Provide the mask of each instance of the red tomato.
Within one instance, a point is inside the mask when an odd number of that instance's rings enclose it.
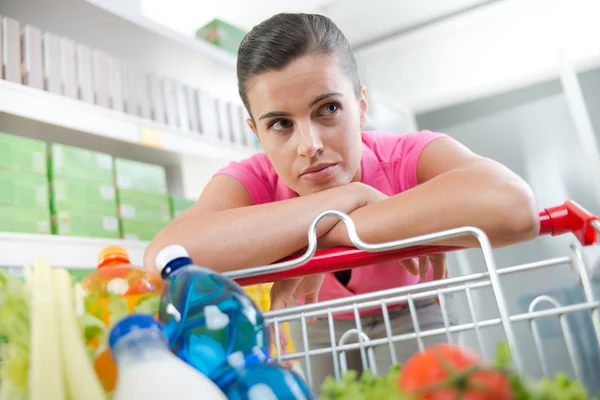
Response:
[[[403,366],[399,380],[399,388],[404,393],[415,396],[422,400],[454,400],[459,398],[465,400],[513,400],[513,395],[507,378],[502,372],[491,369],[485,365],[479,355],[471,350],[450,345],[436,345],[426,349],[423,353],[414,354]]]

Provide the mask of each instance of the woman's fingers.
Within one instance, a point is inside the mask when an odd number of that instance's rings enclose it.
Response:
[[[433,270],[433,280],[439,280],[443,279],[447,276],[446,273],[446,255],[443,253],[437,254],[429,256]]]
[[[292,279],[288,280],[275,282],[271,288],[270,294],[271,300],[270,311],[284,309],[290,306],[295,301],[294,296],[300,281],[300,279]],[[283,328],[283,324],[279,324],[278,335],[279,333],[279,345],[276,343],[275,326],[271,325],[269,328],[271,337],[270,340],[271,344],[283,354],[287,351],[289,340],[285,331]]]
[[[312,292],[314,293],[310,293],[305,296],[305,304],[309,304],[316,303],[318,300],[318,292]],[[316,317],[309,317],[311,318],[307,318],[307,322],[309,323],[313,323],[316,321]]]
[[[400,263],[408,272],[415,276],[419,275],[419,267],[416,260],[414,259],[404,259],[406,260],[401,260]]]
[[[421,280],[426,281],[428,277],[429,262],[429,258],[426,256],[422,256],[418,258],[419,262],[419,275],[421,279]]]

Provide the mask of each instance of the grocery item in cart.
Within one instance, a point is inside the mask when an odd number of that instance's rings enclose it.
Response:
[[[412,356],[403,366],[398,382],[401,392],[416,396],[420,395],[424,399],[434,399],[446,394],[454,398],[469,399],[510,400],[514,398],[507,373],[494,368],[490,365],[486,365],[481,356],[471,349],[447,344],[438,344]]]
[[[181,400],[201,398],[205,399],[226,400],[225,396],[214,383],[171,353],[168,348],[168,341],[159,322],[152,315],[138,314],[132,314],[117,323],[111,331],[109,339],[111,351],[119,367],[119,374],[117,386],[114,395],[115,400],[177,399]]]
[[[313,399],[313,395],[304,381],[299,375],[287,368],[279,365],[263,364],[258,364],[239,370],[239,374],[236,380],[224,390],[229,400],[308,400]]]
[[[107,325],[110,324],[110,313],[108,305],[111,296],[117,295],[126,298],[129,308],[129,312],[133,312],[134,307],[139,303],[142,298],[152,293],[158,295],[163,291],[163,281],[159,276],[131,264],[127,251],[122,246],[108,246],[100,251],[98,255],[98,269],[87,276],[81,282],[83,288],[90,294],[96,296],[96,304],[100,309],[100,315]]]
[[[215,381],[220,381],[221,375],[229,370],[229,365],[244,366],[247,361],[256,360],[257,356],[266,359],[269,340],[268,331],[264,324],[262,313],[237,283],[209,269],[194,265],[187,252],[183,247],[175,245],[164,248],[157,256],[156,262],[165,280],[165,285],[159,309],[159,318],[165,324],[171,347],[177,355],[191,364],[200,371]]]
[[[126,250],[120,246],[108,246],[100,251],[98,255],[98,269],[84,277],[81,282],[82,286],[89,294],[86,304],[88,311],[102,319],[106,326],[114,325],[124,315],[135,312],[135,308],[146,299],[153,296],[157,299],[162,290],[163,282],[160,277],[145,270],[132,265]],[[109,351],[106,347],[97,357],[94,364],[95,371],[106,391],[111,393],[115,388],[118,370]],[[123,299],[123,303],[115,304],[117,299]]]

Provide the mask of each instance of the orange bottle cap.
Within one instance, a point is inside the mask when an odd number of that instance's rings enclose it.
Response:
[[[108,246],[102,249],[98,254],[97,261],[98,265],[102,265],[107,258],[120,258],[129,260],[129,256],[127,250],[121,246],[116,245],[114,246]]]

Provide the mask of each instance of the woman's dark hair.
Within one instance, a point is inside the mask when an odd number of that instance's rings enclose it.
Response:
[[[356,62],[349,43],[337,26],[327,17],[315,14],[291,13],[280,13],[264,21],[252,29],[243,39],[238,50],[237,65],[238,88],[241,99],[250,114],[250,109],[245,87],[250,78],[270,71],[283,69],[293,61],[303,56],[311,54],[334,54],[339,57],[348,76],[353,81],[357,97],[360,92],[360,84]]]

